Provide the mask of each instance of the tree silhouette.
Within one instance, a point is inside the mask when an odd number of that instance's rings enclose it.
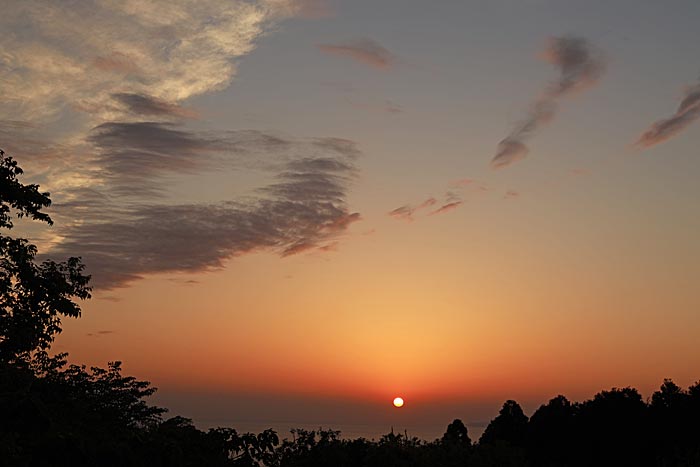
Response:
[[[442,442],[446,444],[467,446],[471,446],[471,440],[468,435],[468,431],[463,422],[459,419],[455,419],[452,423],[449,424],[442,438]]]
[[[694,459],[700,463],[700,410],[699,399],[694,403],[694,397],[693,392],[697,386],[691,386],[687,392],[667,378],[658,390],[652,395],[649,407],[651,423],[658,451],[669,453],[675,463],[681,465],[687,459]]]
[[[528,419],[521,407],[516,401],[508,400],[504,404],[500,411],[498,416],[488,425],[480,439],[480,444],[492,444],[498,442],[505,442],[514,446],[519,446],[523,445],[525,441]]]
[[[559,395],[540,407],[530,418],[528,425],[527,440],[529,455],[537,466],[556,466],[565,465],[565,461],[573,448],[575,440],[573,430],[574,424],[575,408],[566,397]]]
[[[578,406],[576,433],[579,444],[579,456],[591,465],[607,466],[628,465],[640,466],[649,465],[653,456],[650,430],[646,404],[637,390],[629,387],[621,389],[614,388],[609,391],[602,391],[594,396],[593,400],[587,401]]]
[[[58,263],[50,260],[37,264],[35,260],[37,248],[26,239],[10,237],[0,232],[0,363],[28,361],[33,351],[46,351],[56,335],[61,332],[61,316],[76,317],[80,315],[80,306],[72,300],[90,298],[89,276],[83,274],[84,267],[78,258],[70,258],[65,262]],[[16,178],[24,172],[13,159],[0,150],[0,228],[9,230],[13,228],[13,213],[19,218],[25,217],[52,224],[52,219],[41,210],[51,205],[49,194],[39,192],[37,185],[24,185]]]

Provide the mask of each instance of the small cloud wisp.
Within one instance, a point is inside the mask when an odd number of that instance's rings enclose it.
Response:
[[[355,41],[337,44],[321,44],[317,47],[323,52],[335,55],[348,57],[356,61],[375,68],[382,69],[387,69],[391,67],[395,64],[395,57],[391,52],[375,41],[370,39],[361,39]]]
[[[541,97],[536,100],[524,121],[499,143],[497,152],[491,162],[492,168],[497,169],[506,167],[526,157],[529,151],[525,141],[530,139],[540,127],[552,121],[556,113],[558,100],[562,97],[570,95],[596,84],[605,70],[605,63],[600,52],[590,45],[588,41],[582,38],[569,36],[551,38],[543,55],[544,60],[555,66],[560,72],[559,78],[548,86]]]
[[[685,91],[684,96],[675,114],[668,118],[659,120],[653,123],[641,136],[638,140],[635,145],[642,148],[647,148],[668,140],[686,129],[691,123],[700,118],[700,82],[692,86],[688,87]]]

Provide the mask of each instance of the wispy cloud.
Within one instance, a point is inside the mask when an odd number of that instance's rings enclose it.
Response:
[[[421,210],[432,206],[438,203],[434,197],[430,197],[418,205],[417,206],[405,205],[395,209],[389,212],[388,215],[398,220],[413,221],[414,219],[413,215],[417,212]]]
[[[396,58],[391,52],[375,41],[370,39],[361,39],[350,42],[334,44],[320,44],[318,49],[330,54],[348,57],[358,62],[380,69],[387,69],[394,65]]]
[[[351,212],[347,206],[347,190],[356,176],[355,159],[360,152],[352,142],[335,138],[321,138],[307,140],[280,140],[273,143],[277,148],[293,151],[276,154],[283,162],[278,166],[273,182],[257,190],[257,196],[214,203],[156,204],[140,201],[126,202],[123,194],[117,199],[122,202],[115,205],[113,196],[106,196],[103,191],[80,192],[74,202],[59,203],[54,207],[63,220],[75,220],[58,229],[59,240],[46,256],[82,255],[97,289],[109,289],[123,286],[148,274],[171,272],[198,272],[222,267],[226,260],[242,254],[264,250],[274,251],[284,257],[328,245],[360,219],[359,213]],[[161,139],[164,148],[168,148],[172,138],[184,141],[183,146],[199,150],[202,145],[191,143],[191,136],[183,131],[171,136],[168,128]],[[131,175],[132,167],[120,167],[112,184],[120,184],[125,176]],[[270,138],[262,133],[258,146],[270,151]],[[164,167],[155,163],[153,176]],[[312,154],[289,159],[288,154]],[[150,127],[157,136],[163,127]],[[249,139],[246,143],[249,150],[256,145]],[[141,182],[146,186],[152,178],[144,178]]]
[[[463,201],[454,201],[447,203],[442,205],[442,206],[435,210],[430,212],[429,215],[433,215],[445,213],[453,210],[457,208],[463,204]]]
[[[479,184],[474,180],[469,178],[462,178],[451,181],[447,185],[451,188],[443,194],[440,201],[434,197],[428,198],[417,206],[407,204],[393,210],[387,214],[394,219],[411,222],[415,220],[416,215],[419,211],[426,210],[426,216],[432,216],[447,213],[456,209],[464,204],[465,190],[473,191],[480,193],[487,190],[484,186]]]
[[[70,7],[50,0],[10,0],[4,3],[0,23],[0,83],[0,122],[12,121],[29,125],[2,134],[4,147],[26,163],[31,176],[37,175],[35,160],[54,161],[41,169],[39,182],[46,189],[57,195],[64,187],[88,187],[102,183],[100,162],[91,160],[91,148],[84,145],[85,134],[94,127],[107,123],[120,123],[154,119],[171,121],[194,115],[182,104],[187,98],[226,88],[237,73],[236,60],[254,50],[257,39],[271,31],[280,20],[303,12],[315,4],[319,7],[323,2],[311,0],[254,0],[243,2],[212,0],[200,2],[193,8],[190,0],[151,0],[147,2],[86,0],[72,3]]]
[[[172,117],[196,118],[198,114],[177,104],[169,102],[149,96],[141,94],[129,93],[116,93],[112,95],[112,98],[124,107],[126,111],[132,114],[141,116]]]
[[[438,214],[442,214],[454,210],[464,203],[458,194],[453,192],[447,192],[441,204],[437,208],[433,208],[440,203],[436,198],[432,197],[428,198],[417,206],[407,205],[402,206],[393,210],[387,214],[394,219],[411,222],[415,220],[415,215],[422,210],[428,210],[426,215],[430,216]]]
[[[86,335],[89,337],[98,337],[106,335],[114,334],[117,331],[109,330],[99,330],[99,331],[92,333],[87,333]]]
[[[227,86],[236,72],[235,59],[248,53],[254,48],[256,40],[266,32],[269,25],[287,15],[299,13],[310,7],[310,2],[275,0],[261,0],[246,2],[215,0],[199,3],[195,9],[187,0],[155,0],[147,2],[120,2],[89,0],[73,3],[70,8],[49,0],[26,1],[10,0],[3,8],[0,26],[4,32],[0,38],[0,45],[4,52],[0,57],[0,79],[3,83],[0,93],[4,111],[18,119],[28,120],[55,115],[70,106],[103,115],[114,93],[145,95],[172,103]],[[21,29],[21,34],[9,33]]]
[[[317,164],[341,164],[337,161],[319,156],[326,153],[342,153],[355,158],[359,152],[353,143],[337,138],[316,138],[302,143],[285,137],[255,130],[207,131],[191,130],[179,123],[151,121],[106,122],[92,129],[86,140],[91,146],[85,150],[93,154],[93,163],[100,168],[100,183],[102,192],[107,186],[111,193],[129,196],[161,196],[167,187],[160,182],[166,177],[171,177],[177,174],[192,174],[214,169],[252,167],[268,170],[278,168],[286,160],[297,158],[296,164],[302,164],[300,152],[314,155],[311,159]]]
[[[191,0],[151,0],[147,2],[90,0],[72,3],[70,8],[51,0],[8,1],[0,18],[0,101],[0,136],[23,143],[13,154],[20,159],[45,157],[38,181],[53,194],[53,214],[58,221],[45,256],[61,258],[70,255],[82,256],[97,289],[117,288],[147,274],[202,271],[222,266],[227,259],[249,252],[268,250],[283,256],[330,245],[361,217],[347,206],[348,191],[357,174],[356,159],[361,153],[354,142],[339,138],[293,138],[254,130],[212,131],[190,129],[182,122],[197,115],[185,107],[186,99],[226,88],[237,73],[237,59],[253,51],[258,39],[273,30],[278,21],[292,15],[315,16],[327,14],[326,3],[320,0],[208,0],[193,6]],[[213,173],[231,173],[232,177],[242,170],[255,170],[260,182],[238,196],[222,195],[223,199],[202,201],[199,193],[170,193],[173,182],[190,185]],[[50,127],[53,133],[45,136],[40,129]]]
[[[339,246],[339,242],[337,241],[333,241],[333,242],[320,246],[317,249],[322,252],[333,252],[338,250]]]
[[[180,284],[187,285],[196,285],[200,283],[200,281],[192,279],[171,278],[170,277],[169,281]]]
[[[415,209],[408,205],[404,205],[390,211],[388,215],[396,219],[404,220],[408,221],[412,221],[413,219],[412,215]]]
[[[559,78],[548,86],[543,93],[533,104],[528,116],[504,139],[499,143],[497,152],[491,162],[491,166],[496,169],[506,167],[524,158],[530,151],[525,143],[533,136],[540,127],[550,122],[556,114],[558,100],[562,97],[573,94],[597,83],[605,69],[605,64],[600,52],[589,44],[586,39],[570,36],[550,38],[546,49],[543,54],[543,58],[548,62],[558,68],[560,74]]]
[[[636,145],[643,148],[647,148],[670,139],[684,130],[693,122],[700,118],[700,83],[690,86],[685,90],[683,98],[675,114],[668,118],[656,121],[643,133],[636,143]]]

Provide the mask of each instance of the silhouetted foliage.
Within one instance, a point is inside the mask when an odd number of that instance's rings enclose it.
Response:
[[[23,238],[15,239],[0,232],[0,362],[28,361],[32,351],[48,349],[56,334],[61,332],[61,316],[78,317],[81,309],[72,298],[85,299],[90,297],[89,277],[83,274],[84,267],[78,258],[72,258],[60,263],[48,260],[38,264],[34,260],[37,253],[36,247]],[[52,224],[51,218],[41,210],[51,204],[49,193],[40,193],[37,185],[24,185],[16,178],[24,172],[13,159],[0,150],[0,228],[9,229],[13,228],[12,213],[19,217],[26,217]]]
[[[602,391],[590,400],[573,404],[563,396],[557,396],[538,409],[529,420],[515,401],[506,401],[498,416],[489,424],[477,445],[471,447],[466,440],[466,428],[458,419],[451,423],[442,438],[429,443],[391,432],[377,440],[343,440],[334,431],[331,442],[319,443],[315,433],[295,429],[293,441],[284,440],[278,462],[279,467],[296,466],[417,466],[526,467],[669,466],[700,466],[700,385],[700,381],[684,391],[667,379],[659,391],[652,396],[650,403],[645,403],[635,389],[627,388]],[[676,426],[677,430],[668,430],[669,425]]]
[[[51,202],[49,193],[40,193],[38,185],[23,185],[17,178],[23,171],[12,157],[6,156],[4,151],[0,149],[0,228],[13,228],[12,213],[13,209],[17,217],[30,217],[35,220],[46,222],[51,225],[53,223],[50,216],[40,211],[44,208],[50,206]]]
[[[659,390],[652,395],[649,410],[650,424],[652,428],[653,437],[661,450],[666,453],[665,465],[681,465],[685,459],[694,459],[696,465],[700,465],[700,415],[700,381],[686,391],[669,380],[665,379]]]
[[[534,464],[544,467],[562,465],[574,447],[576,437],[573,430],[574,426],[575,407],[563,396],[559,395],[540,407],[531,417],[528,424],[527,437],[527,444],[530,457]]]
[[[632,388],[613,389],[609,391],[603,391],[595,395],[593,399],[580,404],[577,415],[577,436],[585,447],[579,454],[585,465],[643,465],[651,457],[650,432],[647,420],[647,407],[638,391]]]
[[[471,440],[469,437],[467,428],[460,419],[456,419],[451,423],[449,424],[445,433],[442,438],[442,443],[447,445],[462,446],[471,446]]]
[[[500,411],[498,416],[489,424],[481,437],[479,443],[484,444],[506,443],[513,446],[522,446],[525,440],[528,420],[519,404],[512,400],[508,400],[504,404]]]

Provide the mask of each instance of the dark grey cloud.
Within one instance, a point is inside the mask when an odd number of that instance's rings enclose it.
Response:
[[[281,20],[295,14],[320,15],[327,11],[324,0],[293,0],[280,2],[213,0],[194,8],[181,8],[163,21],[163,12],[172,2],[156,0],[146,9],[121,2],[71,2],[71,9],[50,0],[16,2],[0,16],[3,32],[21,26],[22,34],[0,34],[0,49],[13,51],[0,69],[0,98],[0,144],[27,163],[41,156],[45,164],[27,164],[28,169],[39,166],[37,182],[52,192],[57,228],[50,231],[51,256],[82,255],[99,288],[114,288],[145,274],[170,271],[196,271],[219,266],[227,257],[267,248],[285,255],[328,244],[360,216],[346,207],[347,189],[355,176],[354,159],[360,153],[353,142],[337,138],[296,139],[255,131],[196,131],[171,123],[192,115],[178,105],[192,97],[227,88],[236,73],[235,60],[253,50],[257,42]],[[266,171],[261,178],[275,179],[246,198],[201,204],[190,203],[166,204],[170,181],[180,182],[189,175],[254,168]],[[34,121],[43,132],[18,120]],[[78,141],[86,128],[93,130]],[[44,34],[49,17],[50,34]]]
[[[381,69],[387,69],[394,65],[396,60],[395,56],[391,52],[375,41],[367,38],[344,43],[334,44],[319,44],[319,49],[327,53],[341,56],[345,56],[364,64]]]
[[[175,125],[161,122],[109,122],[100,125],[93,129],[88,138],[96,153],[96,164],[102,169],[102,175],[108,182],[112,192],[133,196],[153,196],[162,194],[163,187],[158,183],[160,176],[176,173],[192,173],[212,165],[214,156],[223,149],[222,141],[183,129]]]
[[[346,200],[349,187],[357,175],[355,161],[360,152],[352,141],[336,138],[318,138],[307,140],[282,139],[255,132],[229,132],[205,137],[161,123],[113,124],[99,126],[91,138],[112,175],[111,187],[123,185],[125,178],[142,188],[165,170],[186,170],[196,166],[196,158],[215,150],[253,152],[277,160],[268,169],[277,171],[272,182],[258,189],[255,195],[244,200],[231,200],[213,203],[167,205],[135,201],[108,187],[105,191],[86,189],[73,192],[69,202],[57,203],[56,210],[63,219],[80,219],[58,231],[62,239],[50,252],[51,257],[82,256],[97,289],[109,289],[123,286],[147,274],[204,271],[222,267],[225,261],[236,256],[261,250],[268,250],[287,256],[316,248],[325,248],[361,217],[348,209]],[[140,170],[146,175],[135,182],[132,174]]]
[[[497,151],[491,162],[491,166],[496,169],[506,167],[526,157],[529,151],[526,143],[540,127],[550,122],[556,114],[557,103],[560,98],[574,93],[597,83],[605,70],[605,63],[601,53],[586,40],[578,37],[566,36],[551,38],[543,55],[544,59],[559,69],[559,77],[546,88],[542,96],[535,101],[527,117],[505,138],[499,143]]]
[[[197,116],[197,113],[189,109],[184,108],[178,104],[165,101],[148,95],[132,93],[116,93],[111,95],[115,101],[122,105],[130,113],[134,115],[147,116],[168,117],[178,117],[193,118]]]
[[[558,68],[560,73],[559,79],[550,85],[547,94],[556,98],[588,87],[597,83],[605,70],[605,63],[601,53],[590,44],[586,39],[573,36],[551,37],[544,54],[545,60]]]
[[[264,170],[281,170],[288,161],[295,161],[290,168],[297,168],[304,164],[315,164],[329,173],[349,168],[348,161],[360,155],[355,142],[339,138],[314,138],[302,141],[254,130],[244,130],[217,132],[197,132],[173,123],[141,122],[108,122],[94,128],[88,138],[95,151],[95,164],[101,168],[101,177],[107,181],[111,193],[131,197],[157,197],[163,195],[167,186],[161,183],[164,177],[186,173],[196,173],[208,170],[248,167]]]
[[[637,146],[647,148],[667,140],[678,134],[690,125],[691,123],[700,118],[700,83],[686,89],[684,97],[674,115],[668,118],[656,121],[643,133],[636,143]]]
[[[171,151],[182,151],[185,155],[190,156],[196,152],[212,149],[214,142],[197,137],[195,133],[179,129],[174,125],[160,122],[108,122],[95,127],[88,138],[99,150],[111,150],[135,149],[162,154],[166,154]]]

